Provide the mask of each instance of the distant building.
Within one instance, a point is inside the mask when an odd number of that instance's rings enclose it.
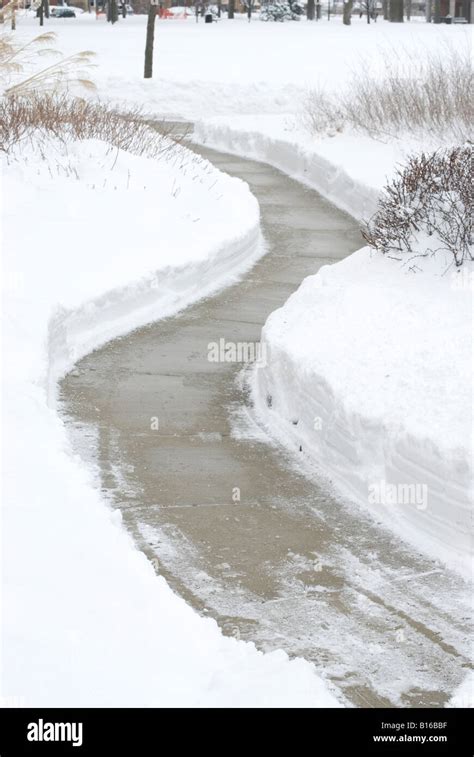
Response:
[[[474,19],[474,4],[473,0],[440,0],[441,17],[445,17],[449,15],[455,18],[465,18],[468,23],[473,23]]]

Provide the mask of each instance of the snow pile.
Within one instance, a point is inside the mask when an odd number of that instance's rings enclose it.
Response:
[[[466,574],[470,575],[472,508],[472,427],[470,382],[472,355],[470,324],[472,308],[472,268],[445,273],[450,260],[425,260],[425,270],[415,274],[392,259],[364,248],[338,264],[324,267],[314,276],[308,277],[285,305],[270,316],[261,335],[267,350],[267,365],[258,367],[254,380],[254,393],[259,415],[281,441],[303,454],[344,493],[373,512],[375,517],[387,524],[416,547]]]
[[[4,164],[5,197],[4,220],[5,261],[13,281],[14,294],[25,308],[41,282],[41,295],[34,304],[42,319],[40,340],[46,340],[46,323],[49,319],[48,333],[50,389],[76,360],[105,341],[159,317],[166,316],[234,280],[234,275],[248,268],[261,253],[258,204],[244,183],[217,172],[209,163],[181,147],[173,148],[159,162],[125,153],[95,140],[60,145],[51,142],[35,151],[32,147],[7,157]],[[27,370],[29,379],[44,374],[44,354],[38,351],[22,361],[21,372]],[[22,208],[28,223],[19,221]],[[27,328],[37,330],[37,320]]]
[[[451,708],[474,708],[474,674],[471,670],[452,696],[447,706]]]
[[[122,528],[120,513],[105,506],[90,474],[71,453],[63,425],[47,400],[47,389],[53,398],[56,381],[79,357],[111,337],[170,313],[235,279],[261,253],[258,205],[243,182],[226,176],[182,150],[161,162],[135,157],[94,141],[59,146],[52,141],[41,150],[30,147],[2,161],[4,268],[4,436],[3,579],[2,702],[35,706],[277,706],[338,705],[310,664],[300,660],[290,662],[283,652],[262,655],[253,645],[223,637],[214,621],[201,618],[173,593]]]
[[[303,117],[294,113],[210,117],[196,121],[193,137],[196,142],[267,163],[316,190],[338,207],[360,220],[368,220],[376,211],[380,192],[390,178],[397,166],[406,162],[407,157],[421,151],[434,151],[441,146],[431,137],[425,136],[422,143],[417,137],[407,137],[402,140],[375,140],[366,135],[350,131],[317,137],[310,134],[305,127]]]
[[[309,135],[295,115],[270,115],[228,117],[224,116],[202,119],[195,124],[193,137],[196,142],[267,163],[315,189],[339,208],[359,218],[369,218],[375,211],[380,190],[397,161],[404,157],[407,147],[400,144],[376,142],[368,137],[347,133],[334,138],[328,137],[317,139]],[[367,162],[367,151],[371,156],[371,161]]]

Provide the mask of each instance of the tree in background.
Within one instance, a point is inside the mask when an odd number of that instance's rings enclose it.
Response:
[[[117,0],[108,0],[107,11],[107,21],[113,24],[118,21],[118,9]]]
[[[254,7],[254,0],[242,0],[242,4],[246,10],[249,23],[251,21],[252,13],[252,11]]]
[[[229,0],[228,5],[228,19],[234,19],[235,9],[235,0]]]
[[[153,66],[154,35],[156,14],[157,10],[156,5],[150,4],[148,12],[145,53],[144,78],[152,78]]]
[[[376,0],[361,0],[360,5],[360,18],[365,14],[366,15],[367,23],[370,24],[371,19],[376,20],[377,11],[376,10]]]
[[[351,21],[353,6],[353,0],[344,0],[343,9],[343,25],[351,25]]]
[[[314,20],[315,16],[315,0],[308,0],[307,5],[307,19],[310,20]]]
[[[400,23],[404,21],[404,13],[403,0],[390,0],[389,11],[389,18],[390,22]]]

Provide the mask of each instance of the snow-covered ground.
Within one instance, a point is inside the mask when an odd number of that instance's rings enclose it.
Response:
[[[474,708],[474,675],[471,670],[462,683],[455,692],[447,706],[455,708]]]
[[[359,219],[370,217],[375,211],[380,190],[396,163],[402,160],[409,148],[405,143],[381,143],[362,135],[346,134],[316,139],[310,135],[297,115],[279,114],[262,114],[264,115],[219,116],[200,120],[195,123],[194,137],[197,142],[268,163],[315,189],[337,206]],[[371,156],[371,160],[367,162],[367,151]]]
[[[104,505],[92,476],[72,454],[52,402],[57,379],[82,355],[106,340],[179,309],[231,281],[261,254],[258,205],[243,182],[230,178],[181,149],[158,162],[117,151],[98,141],[59,145],[51,140],[41,150],[26,147],[2,162],[3,256],[3,376],[4,468],[2,618],[2,703],[39,706],[194,706],[337,706],[337,700],[303,660],[290,662],[284,652],[262,655],[252,645],[223,637],[214,621],[201,618],[173,593],[121,527],[121,516]]]
[[[363,249],[336,265],[324,267],[317,275],[307,278],[287,303],[267,320],[262,338],[267,350],[267,363],[256,372],[254,389],[259,414],[275,433],[296,452],[300,449],[333,483],[421,550],[470,576],[472,553],[472,446],[471,385],[472,345],[469,325],[472,308],[472,292],[458,272],[459,285],[443,264],[415,274],[401,268],[400,263]]]
[[[134,103],[153,113],[195,120],[205,116],[274,113],[295,114],[310,87],[336,90],[347,83],[348,76],[363,65],[369,75],[383,75],[388,56],[393,57],[408,52],[420,57],[430,50],[440,50],[446,44],[467,46],[472,38],[472,28],[459,25],[428,25],[419,18],[404,24],[391,24],[382,20],[370,25],[355,16],[351,27],[344,27],[340,17],[318,22],[264,23],[256,19],[250,25],[243,16],[231,21],[224,18],[216,24],[195,23],[194,19],[156,20],[153,79],[143,80],[146,16],[135,16],[120,20],[113,26],[86,13],[75,19],[49,19],[40,31],[37,18],[18,18],[17,39],[30,39],[41,31],[53,31],[59,35],[55,47],[66,55],[85,49],[96,52],[96,67],[90,74],[98,86],[97,95],[112,101]]]
[[[3,168],[3,240],[6,253],[4,311],[6,451],[6,491],[3,524],[5,563],[3,609],[5,614],[3,696],[26,698],[28,704],[332,705],[336,701],[304,661],[289,662],[283,654],[261,655],[252,646],[223,638],[213,622],[201,619],[171,593],[120,527],[120,517],[104,506],[90,476],[72,456],[53,406],[55,381],[82,355],[104,341],[177,309],[225,284],[253,262],[259,254],[258,207],[244,185],[192,160],[180,173],[172,163],[155,164],[87,142],[51,157],[51,167],[30,150]],[[262,419],[282,441],[307,453],[356,501],[368,505],[368,486],[384,483],[427,485],[430,497],[405,506],[370,505],[408,539],[466,573],[468,553],[469,435],[469,276],[456,281],[440,267],[415,276],[365,250],[305,281],[284,308],[272,315],[263,333],[272,357],[256,375],[255,394]],[[438,49],[446,40],[464,45],[473,31],[462,27],[357,22],[348,30],[339,22],[272,24],[221,21],[209,26],[189,20],[156,21],[154,79],[142,80],[145,17],[127,18],[113,27],[84,13],[76,19],[49,19],[44,29],[58,32],[57,48],[66,55],[85,49],[95,50],[97,67],[91,71],[99,98],[141,105],[148,112],[199,121],[198,139],[269,162],[308,183],[358,218],[374,211],[378,190],[411,144],[377,142],[347,134],[315,141],[301,131],[300,109],[309,87],[339,88],[361,56],[370,58],[373,75],[383,73],[385,56],[396,51]],[[40,32],[36,18],[18,18],[17,38],[25,40]]]

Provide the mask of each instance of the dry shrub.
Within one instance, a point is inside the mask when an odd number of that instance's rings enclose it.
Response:
[[[473,225],[474,197],[472,159],[473,155],[472,144],[463,146],[410,157],[405,167],[398,169],[395,178],[386,186],[379,201],[379,208],[373,219],[361,232],[369,245],[376,250],[385,254],[411,253],[424,256],[444,250],[452,254],[456,267],[461,266],[464,260],[473,260]]]
[[[64,58],[51,46],[57,36],[48,31],[23,44],[19,44],[12,35],[0,34],[0,81],[5,92],[0,99],[0,150],[7,153],[21,141],[29,139],[37,143],[51,136],[64,142],[70,139],[99,139],[124,150],[154,158],[167,153],[185,138],[185,134],[176,135],[174,128],[164,123],[157,123],[147,119],[139,108],[131,108],[122,113],[102,103],[71,96],[70,89],[76,85],[89,90],[95,89],[94,85],[87,77],[94,53],[86,50]],[[60,58],[45,67],[43,61],[45,57],[55,56]]]
[[[151,127],[139,108],[131,109],[123,114],[102,103],[70,97],[66,94],[45,94],[41,95],[13,95],[0,99],[0,150],[7,153],[20,142],[29,139],[37,143],[44,137],[54,137],[62,141],[70,139],[98,139],[137,155],[145,155],[152,158],[160,156],[179,141],[174,135],[173,128],[162,124]]]
[[[348,127],[375,137],[397,137],[402,134],[422,132],[445,137],[460,144],[471,137],[474,114],[473,83],[473,64],[470,46],[455,48],[447,45],[438,52],[415,54],[404,51],[400,56],[390,50],[386,55],[385,68],[383,77],[374,77],[369,61],[360,61],[347,89],[335,95],[328,95],[319,91],[311,92],[306,102],[303,117],[306,127],[314,134],[334,133]]]

